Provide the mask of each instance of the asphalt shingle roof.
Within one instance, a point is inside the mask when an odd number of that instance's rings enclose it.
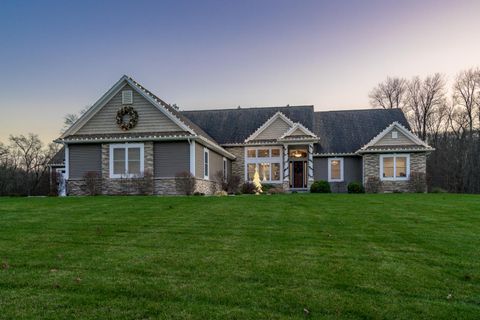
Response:
[[[362,147],[392,123],[396,121],[409,129],[408,123],[402,111],[398,109],[365,109],[342,111],[334,111],[314,112],[313,106],[288,106],[284,107],[247,108],[231,109],[183,111],[181,113],[202,129],[220,144],[228,144],[241,143],[279,110],[294,122],[299,122],[312,131],[320,138],[320,142],[316,145],[315,153],[353,153]]]
[[[216,141],[220,144],[241,143],[266,122],[270,118],[279,111],[295,122],[299,122],[309,129],[313,131],[314,124],[313,113],[313,106],[286,106],[282,107],[270,107],[248,108],[208,110],[182,111],[181,113],[201,128]]]

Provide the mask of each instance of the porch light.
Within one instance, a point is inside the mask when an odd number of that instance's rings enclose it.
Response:
[[[302,156],[302,152],[300,150],[296,150],[293,152],[293,156],[296,158],[301,158]]]

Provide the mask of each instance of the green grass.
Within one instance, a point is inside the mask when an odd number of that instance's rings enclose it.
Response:
[[[471,319],[480,318],[480,196],[438,194],[342,195],[298,194],[271,196],[201,197],[96,197],[74,198],[0,198],[0,319],[28,318],[146,319],[154,318],[205,319],[314,318],[337,319],[400,318]]]

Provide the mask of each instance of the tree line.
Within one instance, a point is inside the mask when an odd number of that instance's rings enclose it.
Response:
[[[422,78],[417,76],[409,79],[397,77],[390,77],[373,88],[369,95],[370,102],[373,107],[389,109],[394,108],[402,109],[414,133],[434,148],[427,161],[427,181],[429,189],[440,188],[450,192],[480,193],[480,166],[478,162],[480,155],[480,68],[471,68],[459,72],[453,82],[452,89],[448,90],[445,76],[438,73]]]
[[[49,177],[48,172],[48,163],[59,150],[59,145],[54,143],[45,146],[36,134],[10,136],[7,144],[0,142],[0,196],[9,195],[46,195],[50,193]]]

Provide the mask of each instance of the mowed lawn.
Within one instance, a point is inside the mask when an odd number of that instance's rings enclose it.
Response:
[[[305,318],[345,319],[391,318],[480,319],[480,197],[471,195],[424,194],[342,195],[293,194],[269,196],[199,197],[92,197],[70,198],[0,198],[0,319],[61,319],[83,318],[98,319],[264,319]]]

